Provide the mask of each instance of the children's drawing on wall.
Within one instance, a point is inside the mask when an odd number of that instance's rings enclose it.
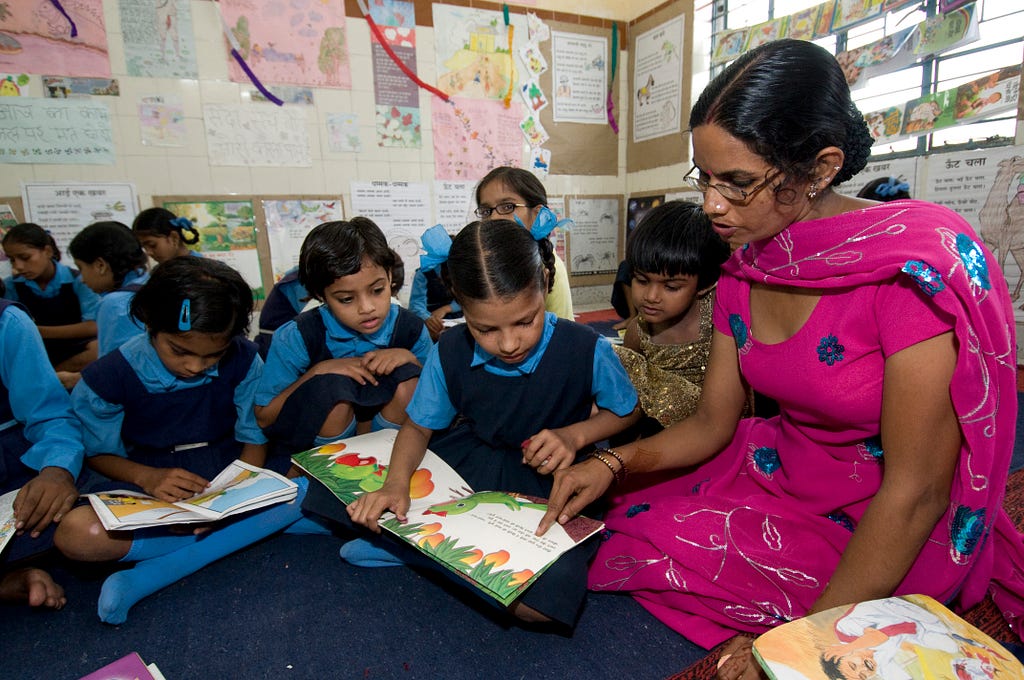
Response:
[[[518,127],[522,119],[524,108],[519,101],[513,101],[507,110],[500,101],[483,101],[471,99],[453,99],[451,105],[435,104],[431,107],[435,170],[435,179],[477,181],[495,167],[507,165],[520,168],[523,163],[523,137]],[[417,234],[421,234],[426,225]]]
[[[44,96],[48,98],[72,98],[76,97],[85,98],[92,96],[120,96],[120,88],[118,79],[68,77],[64,76],[43,75],[42,79]]]
[[[176,98],[161,96],[151,96],[141,98],[138,106],[141,139],[142,143],[148,145],[170,147],[180,147],[184,145],[186,134],[184,110],[180,101]]]
[[[189,0],[119,0],[119,7],[127,70],[130,76],[198,78],[198,74]]]
[[[550,169],[551,156],[552,154],[551,150],[539,147],[531,148],[531,157],[529,169],[541,180],[545,179],[549,173]]]
[[[986,116],[1000,111],[1016,109],[1019,97],[1021,65],[1017,64],[1000,70],[971,82],[963,84],[957,88],[955,118],[959,121],[980,116]]]
[[[340,198],[330,199],[262,200],[262,206],[266,224],[266,231],[270,248],[271,267],[275,281],[279,281],[289,270],[298,265],[300,247],[307,234],[316,226],[322,223],[343,219],[342,202]]]
[[[752,49],[765,43],[773,41],[785,36],[788,24],[789,16],[784,16],[758,24],[750,28],[747,34],[747,39],[746,50]]]
[[[514,54],[525,46],[528,32],[524,15],[514,14],[510,15],[510,23],[514,27],[512,51],[509,50],[508,32],[501,12],[436,4],[432,5],[438,88],[450,95],[488,99],[503,99],[510,85],[517,82],[518,77]]]
[[[421,144],[421,130],[420,109],[416,107],[382,106],[377,105],[375,115],[375,126],[379,147],[390,147],[419,148]]]
[[[110,78],[111,74],[102,0],[64,0],[61,4],[69,17],[74,21],[78,36],[71,37],[72,27],[69,21],[56,7],[56,3],[16,1],[8,0],[0,4],[4,10],[0,15],[0,71],[40,74],[56,73],[71,76]]]
[[[359,130],[358,115],[354,113],[328,113],[326,123],[329,150],[334,153],[343,152],[361,152],[362,148]]]
[[[30,77],[26,74],[0,74],[0,97],[9,97],[28,96],[28,86],[30,82]]]
[[[715,45],[712,57],[712,63],[719,64],[732,60],[742,53],[747,40],[747,35],[748,29],[744,27],[739,29],[722,31],[716,34],[714,38]]]
[[[1024,279],[1019,273],[1024,270],[1024,156],[1013,155],[998,162],[996,174],[983,204],[978,213],[980,228],[979,233],[992,251],[1004,272],[1008,272],[1007,266],[1011,259],[1017,270],[1017,281],[1011,285],[1013,301],[1018,304]]]
[[[950,126],[953,122],[953,90],[949,90],[932,94],[913,100],[906,105],[903,134],[922,134],[934,129]]]
[[[520,85],[520,92],[529,109],[535,113],[538,113],[548,105],[548,100],[540,86],[536,80],[532,79],[525,82]]]
[[[239,45],[241,55],[260,80],[269,84],[291,84],[348,89],[351,85],[344,7],[341,3],[252,3],[245,0],[221,0],[218,4],[223,17]],[[230,80],[249,83],[249,78],[225,50],[225,58],[229,61]]]

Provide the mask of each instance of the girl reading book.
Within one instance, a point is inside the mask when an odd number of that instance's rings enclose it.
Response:
[[[252,291],[236,271],[212,258],[173,258],[158,266],[130,303],[132,316],[146,326],[147,334],[131,339],[87,368],[72,394],[72,405],[82,425],[88,466],[112,480],[99,488],[140,490],[163,501],[178,502],[203,491],[213,477],[235,459],[281,471],[289,466],[289,460],[267,460],[266,440],[253,415],[253,395],[263,367],[253,343],[244,337],[253,306]],[[201,535],[180,535],[162,528],[124,532],[105,532],[91,506],[81,505],[65,516],[54,539],[58,549],[73,559],[96,562],[116,560],[137,563],[133,568],[115,573],[103,583],[98,610],[102,621],[122,624],[133,603],[213,561],[287,526],[301,518],[297,502],[263,509]],[[300,500],[306,480],[300,480]]]
[[[352,521],[377,532],[380,515],[390,509],[402,520],[410,504],[410,480],[428,445],[476,490],[505,490],[546,498],[551,489],[551,472],[570,466],[588,446],[621,430],[636,420],[637,397],[610,344],[590,329],[545,311],[545,300],[553,273],[553,254],[548,239],[537,240],[509,219],[471,223],[458,234],[451,245],[448,263],[451,291],[465,312],[466,324],[443,333],[429,355],[403,425],[397,436],[386,481],[380,491],[362,496],[347,508]],[[596,547],[592,542],[566,553],[508,608],[514,616],[525,621],[574,625],[584,597],[586,564]]]

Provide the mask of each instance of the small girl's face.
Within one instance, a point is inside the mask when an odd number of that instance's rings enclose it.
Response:
[[[481,348],[507,364],[518,364],[528,357],[543,335],[545,314],[545,296],[540,290],[526,290],[511,298],[494,298],[486,300],[467,300],[461,303],[469,332]]]
[[[187,379],[194,378],[217,364],[230,347],[231,337],[228,333],[215,334],[190,331],[182,333],[174,333],[158,332],[151,337],[151,342],[160,360],[170,373],[180,378]]]
[[[692,306],[697,294],[697,276],[682,274],[670,276],[636,271],[632,281],[631,292],[635,308],[642,314],[645,321],[652,324],[672,324],[680,320]]]
[[[533,224],[537,214],[542,206],[526,207],[527,200],[506,186],[504,182],[495,180],[480,188],[479,195],[478,208],[494,209],[487,220],[496,219],[506,219],[514,221],[514,217],[518,217],[525,227],[529,229]],[[513,212],[505,214],[501,214],[498,209],[503,206],[515,206]]]
[[[391,275],[382,267],[374,263],[368,258],[364,258],[361,269],[356,273],[338,278],[323,291],[324,303],[338,322],[357,333],[371,334],[380,329],[389,314],[391,302]]]
[[[181,255],[181,248],[182,244],[177,234],[173,233],[166,236],[152,233],[140,233],[137,238],[141,246],[148,256],[158,263],[160,263]]]
[[[54,276],[55,269],[52,261],[54,253],[50,247],[39,248],[21,243],[9,243],[3,247],[5,253],[11,262],[13,276],[21,276],[28,280],[47,281]]]
[[[98,294],[105,293],[111,291],[115,288],[115,282],[113,272],[107,264],[102,258],[98,258],[94,263],[87,263],[78,259],[74,259],[75,266],[80,272],[82,281],[92,290]]]

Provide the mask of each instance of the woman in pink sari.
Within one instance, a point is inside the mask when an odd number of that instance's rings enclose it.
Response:
[[[1004,277],[970,225],[951,210],[914,199],[881,203],[839,195],[831,189],[864,168],[872,141],[833,55],[809,42],[780,40],[746,52],[708,85],[690,114],[695,171],[687,180],[704,194],[704,207],[721,237],[737,249],[722,270],[715,313],[715,335],[698,413],[656,435],[556,472],[549,512],[538,531],[569,518],[626,474],[661,480],[657,484],[620,489],[606,520],[611,533],[590,569],[591,589],[628,592],[665,623],[700,645],[711,647],[740,632],[757,633],[807,613],[894,594],[925,593],[962,610],[978,602],[989,589],[1013,624],[1024,611],[1024,547],[1002,507],[1016,417],[1014,321]],[[719,672],[722,678],[758,677],[747,638],[733,643]],[[740,419],[748,385],[778,401],[779,417]]]

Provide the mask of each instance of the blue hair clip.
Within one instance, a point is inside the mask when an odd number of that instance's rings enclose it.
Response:
[[[186,217],[176,217],[170,220],[170,224],[180,230],[187,230],[193,228],[193,223]]]
[[[909,192],[910,187],[908,183],[895,177],[890,177],[887,182],[881,184],[875,189],[875,193],[882,197],[894,196],[902,191]]]
[[[186,332],[192,330],[190,306],[190,300],[186,297],[182,302],[179,315],[178,326],[179,331]]]
[[[565,219],[559,220],[554,212],[548,206],[544,205],[540,209],[530,229],[530,232],[534,239],[538,241],[549,236],[552,231],[557,228],[571,229],[573,222],[569,219]],[[517,217],[516,220],[519,224],[523,224]]]
[[[452,241],[451,237],[440,223],[424,231],[421,240],[425,252],[420,258],[420,267],[424,272],[436,270],[447,261]]]

